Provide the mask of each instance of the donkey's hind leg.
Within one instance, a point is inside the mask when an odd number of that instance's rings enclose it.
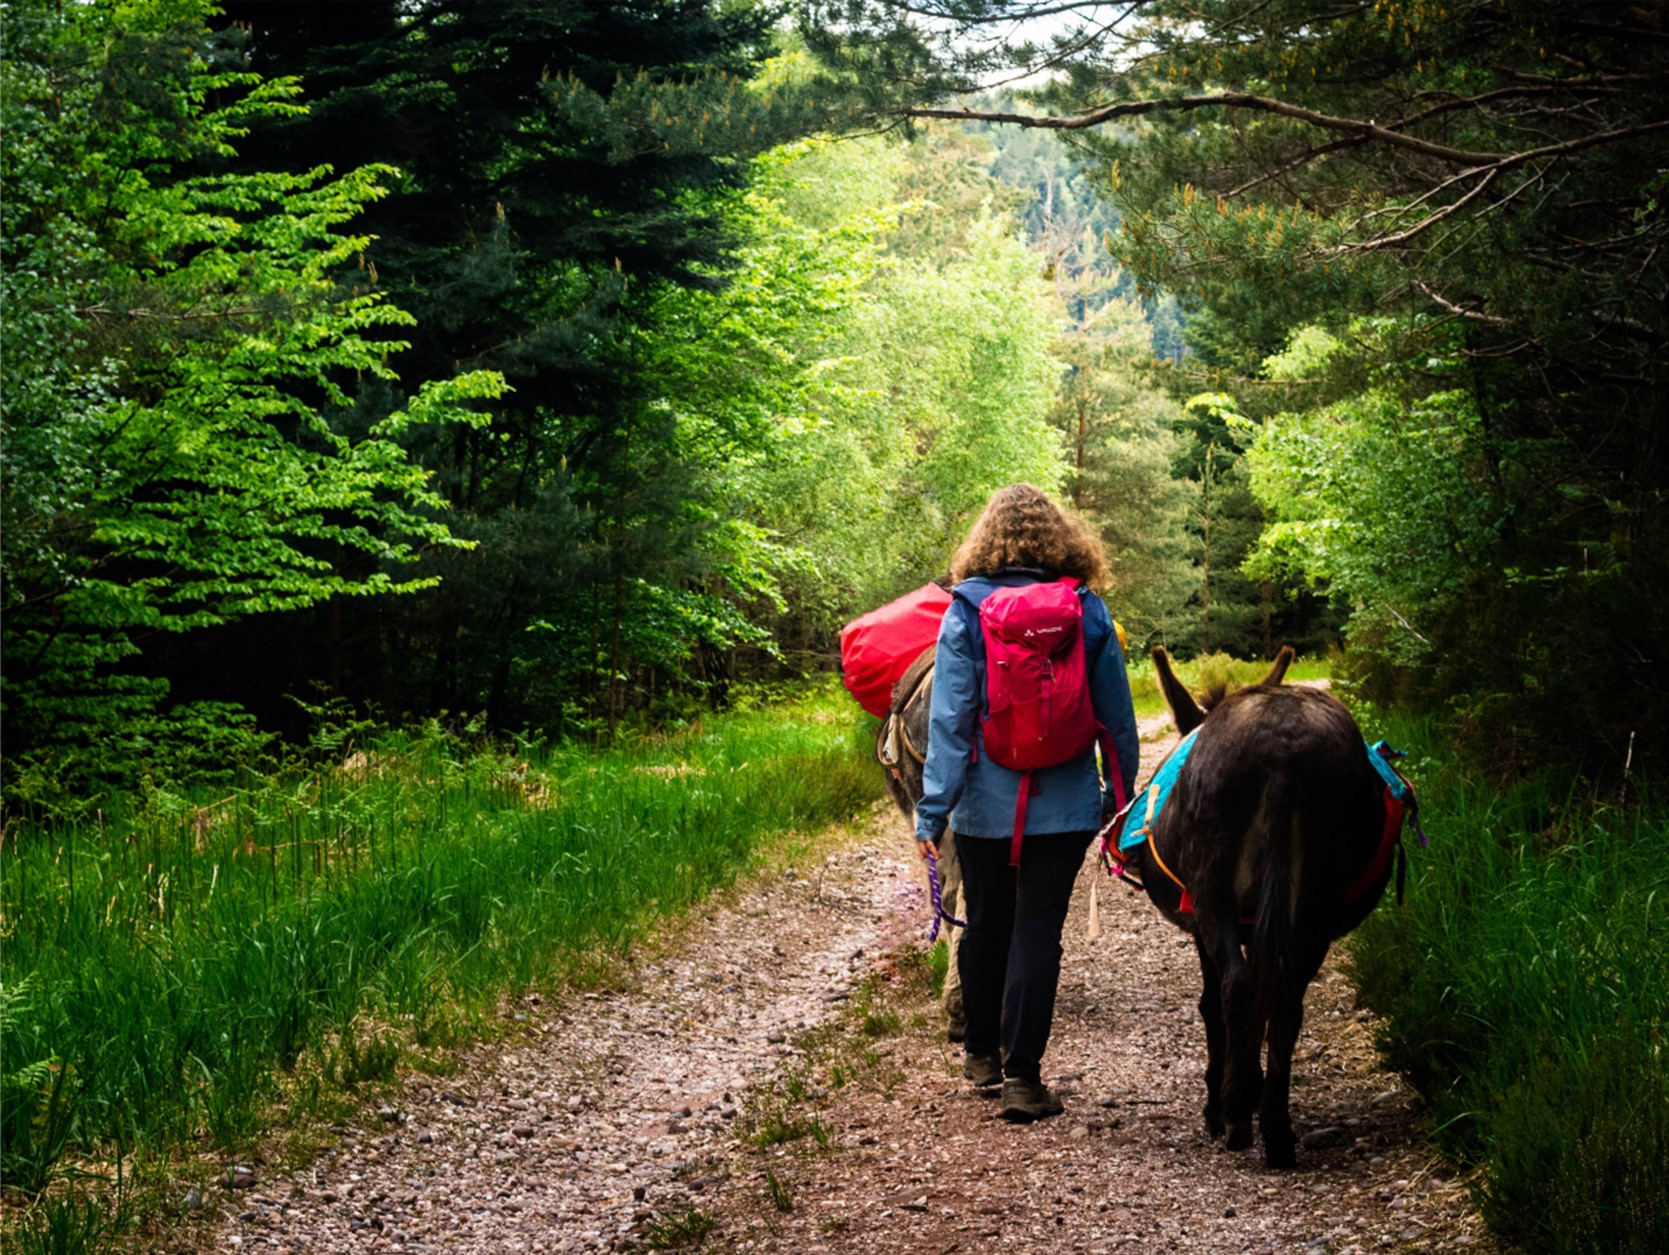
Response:
[[[1239,945],[1237,921],[1233,913],[1210,913],[1206,904],[1196,901],[1196,920],[1203,955],[1208,955],[1217,972],[1218,1016],[1222,1031],[1220,1105],[1230,1151],[1249,1148],[1253,1140],[1252,1116],[1260,1103],[1263,1086],[1260,1058],[1264,1027],[1258,1015],[1255,978]]]
[[[1222,1008],[1221,972],[1197,934],[1195,940],[1202,976],[1202,991],[1198,1005],[1207,1040],[1207,1063],[1205,1077],[1208,1095],[1203,1115],[1207,1135],[1213,1139],[1222,1137],[1226,1129],[1222,1108],[1222,1084],[1225,1065],[1225,1033]]]
[[[965,1021],[958,952],[964,929],[958,925],[947,923],[944,932],[949,959],[941,1000],[941,1005],[947,1017],[947,1036],[950,1041],[962,1041],[965,1034]],[[952,917],[966,917],[960,862],[956,843],[953,838],[943,843],[939,860],[943,910]]]
[[[1324,939],[1317,945],[1295,947],[1294,966],[1290,980],[1270,1008],[1267,1073],[1259,1114],[1259,1125],[1266,1163],[1272,1168],[1291,1168],[1296,1166],[1296,1143],[1290,1115],[1289,1100],[1292,1057],[1302,1024],[1305,995],[1327,952],[1327,943]]]

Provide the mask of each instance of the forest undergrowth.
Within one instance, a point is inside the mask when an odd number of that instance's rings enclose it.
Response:
[[[471,743],[437,727],[322,742],[312,764],[207,792],[153,788],[127,810],[56,823],[13,817],[0,873],[4,1155],[8,1237],[20,1251],[103,1250],[127,1221],[175,1204],[163,1187],[272,1137],[274,1121],[298,1131],[365,1100],[404,1068],[444,1070],[449,1048],[492,1031],[503,991],[602,981],[655,927],[783,848],[875,798],[881,781],[845,694],[830,686],[608,751]],[[1495,1229],[1532,1252],[1647,1252],[1669,1245],[1669,1095],[1664,1057],[1669,981],[1660,959],[1669,864],[1669,804],[1638,784],[1627,794],[1548,776],[1505,782],[1468,766],[1437,723],[1377,709],[1367,721],[1405,749],[1431,845],[1412,854],[1406,903],[1382,905],[1350,941],[1352,979],[1385,1022],[1380,1048],[1426,1097],[1434,1140],[1453,1160],[1478,1167],[1478,1202]],[[1205,657],[1182,667],[1191,688],[1257,679],[1262,665]],[[1130,664],[1137,706],[1154,703],[1144,662]]]
[[[709,718],[684,732],[607,750],[469,744],[435,726],[341,745],[326,763],[244,779],[210,793],[154,788],[127,811],[99,813],[80,823],[11,823],[0,881],[3,1170],[10,1233],[20,1251],[97,1250],[125,1220],[164,1204],[157,1192],[182,1159],[216,1150],[237,1154],[266,1136],[275,1117],[302,1128],[407,1068],[444,1068],[447,1047],[489,1031],[502,992],[596,982],[657,927],[795,839],[851,814],[881,792],[866,737],[839,688],[822,687],[783,702]]]
[[[1448,1156],[1481,1167],[1477,1198],[1490,1227],[1525,1250],[1563,1255],[1644,1255],[1669,1249],[1669,970],[1663,960],[1669,915],[1669,802],[1659,790],[1614,785],[1605,789],[1553,772],[1506,783],[1463,764],[1436,723],[1393,714],[1375,720],[1393,743],[1411,751],[1404,770],[1419,787],[1428,848],[1414,852],[1404,905],[1382,905],[1350,940],[1350,973],[1366,1003],[1385,1018],[1379,1047],[1425,1096],[1435,1140]]]

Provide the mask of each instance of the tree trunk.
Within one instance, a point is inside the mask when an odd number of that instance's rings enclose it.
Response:
[[[593,582],[591,590],[590,642],[589,689],[587,696],[588,724],[587,733],[589,742],[596,746],[597,708],[600,688],[599,665],[599,597],[598,586]]]
[[[1077,406],[1077,438],[1075,464],[1076,474],[1073,481],[1072,494],[1072,501],[1074,509],[1081,512],[1087,437],[1087,400],[1080,394]]]
[[[1208,514],[1204,521],[1202,552],[1202,587],[1201,591],[1202,607],[1202,653],[1211,653],[1210,615],[1210,519]]]
[[[608,685],[608,709],[607,740],[610,745],[614,744],[619,710],[619,681],[621,654],[624,593],[624,575],[617,550],[614,575],[614,593]]]

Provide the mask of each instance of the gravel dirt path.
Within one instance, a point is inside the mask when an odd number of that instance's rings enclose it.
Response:
[[[450,1078],[412,1077],[302,1169],[211,1192],[199,1250],[482,1252],[685,1250],[775,1252],[1246,1252],[1493,1251],[1464,1190],[1421,1141],[1412,1093],[1377,1064],[1369,1022],[1332,959],[1310,992],[1292,1089],[1301,1167],[1281,1174],[1207,1140],[1201,1128],[1204,1053],[1192,943],[1087,861],[1067,928],[1059,1006],[1044,1074],[1066,1097],[1066,1114],[1028,1127],[1009,1125],[960,1079],[961,1048],[945,1041],[921,946],[928,910],[905,823],[890,806],[823,838],[816,856],[731,893],[611,992],[517,1003],[507,1037],[467,1052]],[[1167,750],[1163,719],[1144,723],[1144,766],[1151,771]],[[1091,883],[1096,883],[1103,936],[1086,937]]]

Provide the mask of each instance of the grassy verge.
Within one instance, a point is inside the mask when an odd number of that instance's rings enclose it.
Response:
[[[737,878],[786,832],[816,830],[879,795],[881,779],[847,697],[837,687],[764,710],[707,720],[704,730],[612,752],[468,749],[435,730],[383,737],[326,768],[249,780],[212,798],[156,791],[127,813],[77,828],[12,828],[0,874],[0,976],[1,1172],[11,1197],[43,1200],[12,1232],[21,1250],[90,1249],[51,1235],[77,1219],[82,1203],[52,1183],[91,1169],[106,1177],[210,1143],[233,1151],[259,1134],[279,1097],[303,1115],[456,1039],[507,990],[564,984],[625,953],[661,921]]]
[[[1259,682],[1269,672],[1270,663],[1257,660],[1240,660],[1221,653],[1204,655],[1185,662],[1172,661],[1178,676],[1191,691],[1201,695],[1218,685],[1230,689]],[[1127,663],[1133,702],[1137,716],[1143,718],[1162,713],[1166,710],[1157,682],[1151,660],[1145,656],[1131,656]],[[1288,683],[1326,678],[1329,674],[1328,663],[1322,659],[1300,659],[1291,666],[1287,674]]]
[[[1367,1002],[1386,1019],[1382,1045],[1390,1061],[1426,1094],[1439,1144],[1452,1157],[1480,1165],[1480,1205],[1494,1229],[1528,1250],[1565,1255],[1669,1251],[1669,890],[1669,798],[1641,795],[1625,807],[1561,779],[1532,780],[1505,790],[1466,777],[1436,748],[1431,728],[1392,719],[1385,730],[1394,743],[1409,745],[1431,846],[1413,858],[1407,904],[1379,909],[1350,941],[1352,972]]]

